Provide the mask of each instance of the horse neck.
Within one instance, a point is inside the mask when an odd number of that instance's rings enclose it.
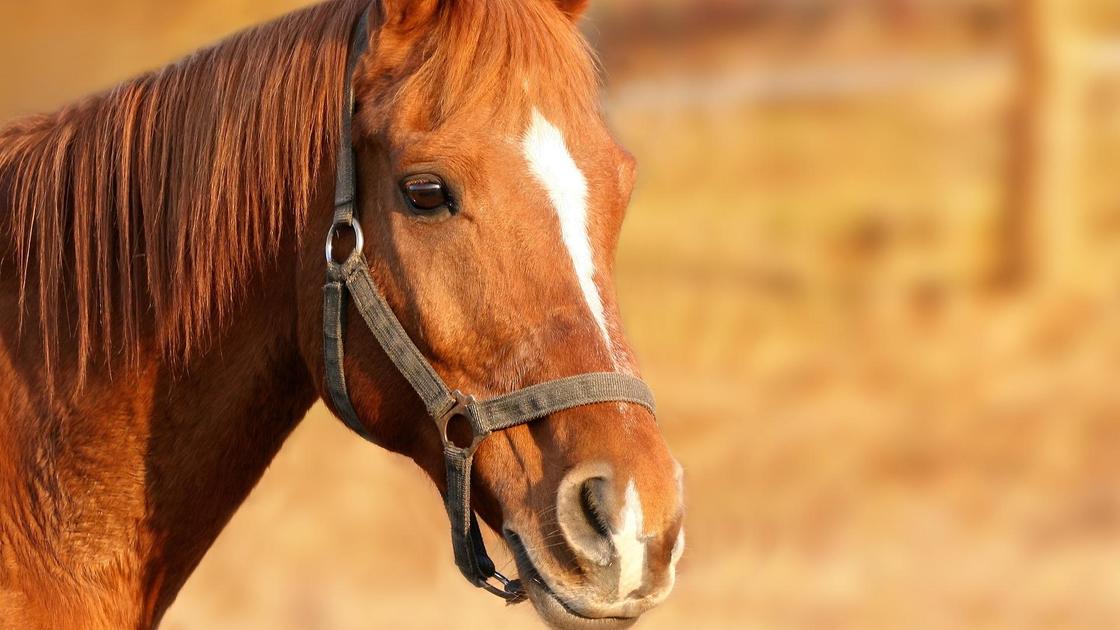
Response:
[[[128,615],[143,613],[142,624],[157,620],[317,396],[296,343],[294,278],[281,260],[275,269],[245,283],[252,287],[208,349],[179,366],[155,353],[135,368],[90,380],[82,391],[62,404],[43,398],[34,343],[19,344],[10,274],[0,295],[0,381],[12,384],[0,388],[0,437],[8,454],[0,455],[0,500],[0,617],[6,589],[20,591],[48,612],[62,601],[77,610],[134,625]],[[91,576],[84,568],[99,567]]]

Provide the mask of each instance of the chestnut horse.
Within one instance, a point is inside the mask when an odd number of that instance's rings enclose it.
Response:
[[[16,122],[0,133],[0,628],[145,628],[155,626],[205,553],[312,403],[329,396],[325,383],[322,238],[330,230],[345,85],[354,88],[353,144],[368,271],[407,334],[444,382],[484,397],[568,376],[604,372],[636,376],[636,362],[621,329],[612,278],[613,257],[635,176],[634,161],[609,134],[599,109],[593,59],[576,26],[586,0],[336,0],[290,15],[53,114]],[[553,627],[625,626],[668,596],[683,547],[681,473],[647,408],[612,402],[582,406],[495,434],[481,444],[471,480],[473,507],[509,544],[537,611]],[[355,313],[346,319],[348,396],[365,433],[382,447],[411,457],[446,494],[443,441],[415,392]],[[370,28],[351,80],[346,66],[354,24],[368,11]]]

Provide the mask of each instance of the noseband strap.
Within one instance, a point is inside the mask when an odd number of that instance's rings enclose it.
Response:
[[[415,345],[374,283],[360,244],[341,265],[333,259],[333,240],[339,229],[350,228],[361,235],[357,219],[355,155],[352,134],[353,99],[352,76],[358,60],[369,44],[369,15],[365,11],[355,27],[348,60],[336,185],[336,210],[327,245],[328,270],[324,293],[324,354],[326,386],[335,411],[350,429],[370,442],[374,440],[355,412],[346,384],[344,351],[346,319],[350,301],[399,372],[405,377],[435,423],[443,441],[447,481],[445,504],[450,521],[455,561],[468,581],[515,604],[526,596],[518,583],[500,575],[486,552],[477,519],[471,505],[471,472],[475,451],[490,434],[574,408],[611,402],[634,404],[655,412],[654,398],[645,383],[633,377],[617,373],[584,374],[532,386],[508,394],[480,401],[449,388]],[[457,418],[466,422],[472,433],[470,445],[460,445],[451,439],[448,429]]]

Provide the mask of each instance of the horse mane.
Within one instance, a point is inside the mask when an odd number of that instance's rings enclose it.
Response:
[[[299,239],[322,168],[335,157],[347,52],[352,26],[369,1],[335,0],[241,33],[163,69],[139,77],[57,113],[16,122],[0,132],[0,199],[8,205],[0,221],[8,224],[4,255],[19,272],[20,327],[29,307],[36,309],[48,376],[58,355],[60,332],[76,342],[79,387],[92,357],[103,357],[109,365],[120,352],[138,360],[144,327],[153,328],[164,354],[185,357],[199,348],[232,308],[240,286],[277,253],[285,233]]]
[[[75,346],[79,389],[95,357],[110,367],[122,355],[135,364],[151,331],[163,356],[182,359],[200,351],[233,310],[251,277],[278,256],[285,236],[300,241],[318,181],[337,153],[346,60],[353,24],[371,0],[332,0],[243,32],[158,71],[148,73],[52,115],[31,117],[0,130],[0,200],[9,205],[1,216],[0,270],[17,269],[21,331],[26,314],[34,309],[50,388],[64,338]],[[510,105],[534,98],[568,109],[596,108],[597,70],[592,52],[572,22],[546,0],[458,0],[440,3],[411,52],[410,75],[389,86],[376,77],[365,87],[390,107],[408,95],[432,128],[459,111],[517,111]],[[530,94],[529,78],[545,77]]]

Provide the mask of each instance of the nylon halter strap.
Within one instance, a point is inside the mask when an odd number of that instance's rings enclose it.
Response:
[[[407,379],[433,419],[442,439],[446,466],[447,488],[444,498],[450,522],[455,561],[465,577],[475,585],[516,604],[526,598],[519,582],[500,575],[486,552],[477,519],[471,505],[471,469],[476,449],[490,434],[572,408],[609,402],[628,403],[655,410],[652,393],[641,380],[615,372],[586,374],[544,383],[482,401],[458,391],[451,391],[410,338],[375,285],[363,252],[364,240],[357,217],[355,154],[352,135],[353,98],[352,76],[359,58],[368,49],[369,19],[367,11],[355,26],[348,60],[337,172],[334,222],[328,234],[326,250],[328,268],[324,294],[324,356],[327,388],[335,411],[349,428],[368,441],[374,441],[354,410],[347,388],[344,365],[345,320],[350,301],[400,373]],[[333,259],[333,245],[338,231],[348,228],[355,232],[355,249],[341,265]],[[457,446],[448,436],[448,426],[457,418],[465,419],[474,433],[470,446]]]

